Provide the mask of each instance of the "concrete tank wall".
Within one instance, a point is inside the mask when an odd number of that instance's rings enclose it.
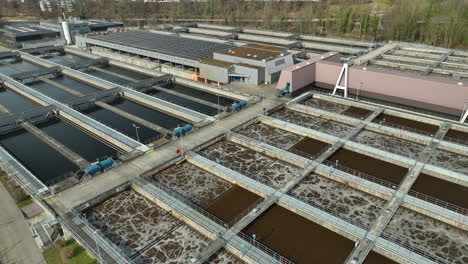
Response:
[[[464,101],[468,99],[468,89],[467,85],[458,85],[456,80],[447,80],[422,76],[406,73],[400,73],[374,69],[369,69],[365,70],[361,67],[349,67],[349,85],[350,93],[355,94],[359,88],[359,95],[388,101],[401,104],[405,104],[421,108],[445,113],[453,115],[460,115],[464,105]],[[342,67],[339,63],[327,61],[320,61],[316,63],[315,78],[315,85],[319,87],[333,89]]]

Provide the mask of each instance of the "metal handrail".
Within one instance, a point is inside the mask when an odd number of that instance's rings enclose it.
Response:
[[[148,183],[149,182],[157,187],[174,198],[175,198],[196,211],[218,224],[226,228],[230,225],[219,218],[210,213],[201,207],[197,205],[191,200],[178,193],[178,192],[174,190],[168,186],[160,182],[155,179],[149,179]]]
[[[255,208],[264,201],[264,198],[260,198],[257,200],[248,207],[242,212],[236,216],[236,217],[229,222],[229,226],[231,227],[235,225],[237,222],[243,218],[248,214]]]
[[[334,163],[328,160],[323,162],[324,164],[347,173],[369,181],[382,185],[386,187],[395,190],[399,187],[393,183],[375,177],[348,167]],[[439,199],[430,196],[413,190],[409,190],[407,194],[417,198],[426,201],[463,215],[468,215],[468,209],[461,207]]]
[[[361,120],[365,120],[366,118],[372,114],[372,112],[371,112],[368,114],[364,116],[358,114],[352,113],[343,113],[347,110],[345,109],[344,111],[339,113],[341,115],[350,117]]]
[[[422,193],[417,192],[413,190],[408,190],[408,194],[414,197],[422,200],[442,207],[460,214],[463,215],[468,216],[468,209],[464,208],[448,202],[438,199]]]
[[[136,264],[127,254],[123,252],[123,250],[116,245],[100,232],[96,232],[96,237],[100,240],[106,245],[115,251],[116,251],[118,256],[122,257],[122,259],[126,262],[124,263],[132,264]],[[70,212],[81,221],[80,222],[90,229],[91,230],[99,231],[96,227],[92,225],[89,221],[80,214],[78,214],[74,209]]]
[[[283,264],[293,264],[295,263],[278,253],[268,247],[255,239],[254,239],[248,235],[243,233],[244,232],[239,232],[237,235],[244,240],[248,242],[251,246],[245,249],[246,252],[252,245],[269,255]]]
[[[398,185],[376,177],[356,170],[333,162],[328,160],[324,160],[323,164],[338,170],[343,171],[354,176],[373,182],[394,190],[398,189]]]
[[[368,229],[370,228],[360,221],[355,220],[349,217],[344,216],[337,213],[335,211],[325,207],[317,203],[312,199],[308,199],[301,197],[296,196],[291,193],[290,191],[289,195],[299,200],[328,213],[338,218],[363,229],[366,230],[370,230]]]
[[[72,233],[74,238],[77,240],[79,240],[79,243],[89,250],[91,251],[95,258],[97,258],[99,254],[98,253],[93,246],[92,246],[84,239],[69,225],[66,221],[59,217],[58,219],[61,224],[62,225],[68,228],[67,229],[67,230]],[[109,263],[104,260],[106,259],[102,259],[102,261],[103,263],[100,264],[107,264]]]
[[[329,149],[329,147],[326,147],[322,149],[318,152],[314,154],[312,154],[295,149],[291,147],[286,151],[288,151],[294,154],[304,157],[308,159],[313,160],[317,159],[319,157]]]
[[[430,254],[428,250],[422,250],[415,247],[411,245],[407,242],[402,241],[402,239],[396,237],[391,233],[387,231],[386,231],[381,234],[382,238],[386,240],[394,243],[400,247],[410,251],[410,252],[415,253],[436,263],[441,264],[449,264],[443,258]]]
[[[450,137],[445,136],[442,140],[451,142],[456,143],[461,145],[465,145],[468,146],[468,141],[466,140],[458,139]]]
[[[435,133],[431,133],[426,131],[421,130],[396,124],[385,121],[379,120],[380,119],[375,119],[371,122],[382,126],[385,126],[401,130],[415,133],[424,135],[429,137],[433,137]]]

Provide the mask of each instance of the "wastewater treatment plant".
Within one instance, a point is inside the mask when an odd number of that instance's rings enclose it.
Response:
[[[187,23],[148,31],[122,28],[120,24],[99,24],[107,30],[75,33],[73,25],[82,22],[61,20],[56,23],[50,22],[36,26],[7,26],[17,46],[0,50],[0,166],[25,191],[44,214],[31,228],[39,244],[46,247],[59,238],[74,239],[99,263],[148,264],[202,263],[225,264],[243,263],[278,264],[342,263],[355,264],[413,263],[418,264],[468,264],[468,51],[399,42],[377,43],[336,39],[198,23]],[[56,33],[54,45],[37,45],[37,38],[50,42],[51,31]],[[24,36],[36,36],[33,43]]]

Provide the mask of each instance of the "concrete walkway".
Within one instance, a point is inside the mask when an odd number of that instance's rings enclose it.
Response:
[[[0,263],[5,264],[31,264],[46,263],[32,236],[31,232],[25,221],[21,212],[8,192],[2,184],[0,184],[0,199],[1,203],[0,222]]]
[[[173,158],[178,156],[175,152],[177,148],[181,148],[181,141],[182,141],[183,150],[186,151],[200,144],[229,131],[240,124],[256,117],[262,112],[263,107],[270,109],[283,103],[282,99],[269,99],[263,103],[259,103],[252,105],[241,111],[193,132],[185,136],[181,140],[173,141],[153,151],[115,168],[88,181],[57,194],[56,196],[65,207],[70,209],[80,204],[88,201],[90,197],[94,197],[102,193],[103,191],[112,189],[119,185],[136,177],[156,167]]]

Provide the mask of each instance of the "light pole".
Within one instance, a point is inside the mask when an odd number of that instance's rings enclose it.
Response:
[[[180,144],[181,154],[183,157],[184,152],[182,140],[183,136],[183,132],[181,132],[180,137]]]
[[[136,126],[138,125],[132,124],[133,127],[135,127],[136,133],[137,141],[140,141],[139,137],[138,130],[140,127]]]
[[[98,231],[96,229],[93,233],[94,235],[94,239],[96,244],[98,255],[100,262],[101,263],[103,263],[102,258],[99,247],[98,243],[96,238],[97,234]]]

